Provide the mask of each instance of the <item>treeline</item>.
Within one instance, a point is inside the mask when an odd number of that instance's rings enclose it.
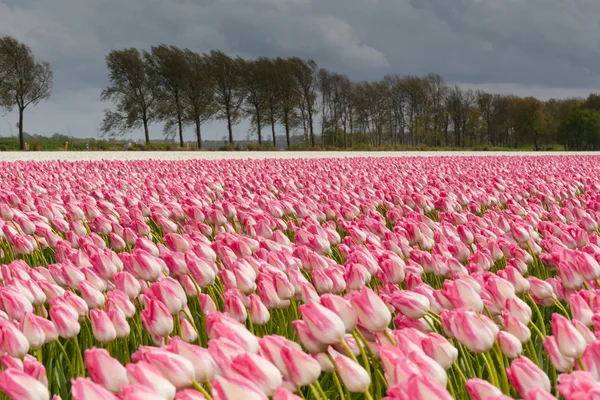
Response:
[[[283,132],[287,146],[316,147],[358,148],[392,146],[418,146],[459,148],[500,147],[546,149],[561,145],[570,150],[600,150],[600,95],[591,94],[586,98],[540,100],[532,97],[492,94],[447,84],[440,75],[412,76],[391,75],[376,81],[352,81],[348,76],[318,67],[314,61],[297,58],[259,58],[250,60],[229,56],[218,50],[203,54],[173,46],[159,45],[143,51],[133,48],[111,51],[106,58],[110,84],[102,92],[101,99],[113,104],[112,109],[106,110],[101,131],[108,135],[122,135],[137,129],[144,129],[146,142],[150,144],[150,125],[161,121],[168,139],[178,137],[180,146],[184,146],[183,131],[189,127],[193,128],[198,147],[202,147],[202,124],[213,119],[226,120],[229,142],[233,147],[233,126],[245,118],[258,142],[277,146],[277,132]],[[0,37],[0,109],[18,109],[20,149],[24,144],[24,109],[50,98],[53,76],[50,64],[36,59],[28,46],[9,36]]]
[[[133,48],[111,51],[107,58],[111,85],[104,90],[102,98],[116,103],[116,110],[106,112],[102,131],[122,133],[142,127],[149,142],[149,124],[162,120],[167,135],[178,134],[182,146],[185,126],[194,126],[198,147],[201,147],[201,124],[212,119],[226,120],[230,145],[234,143],[232,127],[242,119],[248,119],[259,143],[268,140],[275,144],[277,126],[282,127],[289,147],[292,134],[299,133],[305,144],[349,148],[360,145],[379,146],[387,145],[465,147],[532,147],[536,150],[550,148],[560,143],[570,150],[600,149],[600,97],[593,94],[586,99],[540,100],[535,98],[493,94],[447,85],[439,74],[429,74],[423,77],[392,75],[375,82],[356,82],[341,74],[317,67],[316,63],[298,58],[260,58],[249,60],[229,56],[219,51],[202,54],[172,46],[160,45],[143,52]]]

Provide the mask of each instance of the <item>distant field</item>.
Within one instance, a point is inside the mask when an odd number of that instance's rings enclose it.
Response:
[[[180,151],[136,152],[128,151],[120,152],[116,151],[104,152],[0,152],[0,161],[25,161],[32,160],[39,161],[60,160],[69,161],[92,160],[144,160],[148,159],[177,160],[204,159],[208,160],[231,159],[266,159],[271,158],[282,159],[305,158],[333,158],[356,157],[422,157],[433,156],[437,157],[448,156],[532,156],[555,155],[598,154],[600,157],[600,152],[571,152],[567,153],[547,152],[499,152],[453,151],[385,152],[377,151],[373,152],[343,151],[335,151],[329,152],[325,151],[313,152],[302,151],[298,152],[290,151],[256,152],[220,152],[216,151],[206,152],[184,152]]]

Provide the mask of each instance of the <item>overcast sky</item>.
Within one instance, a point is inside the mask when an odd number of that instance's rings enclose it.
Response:
[[[600,88],[600,2],[596,0],[0,0],[0,35],[11,35],[29,45],[37,58],[49,61],[54,69],[55,82],[51,100],[26,111],[25,131],[51,135],[56,131],[82,137],[95,136],[103,116],[103,110],[111,105],[99,101],[101,89],[108,83],[104,57],[112,49],[135,46],[143,49],[162,42],[203,52],[216,49],[245,57],[264,56],[296,56],[315,60],[319,66],[348,74],[353,79],[376,79],[388,73],[424,75],[429,72],[439,73],[449,82],[500,93],[537,96],[541,98],[583,96]],[[17,133],[14,114],[0,115],[0,136]],[[204,128],[204,138],[219,139],[226,133],[222,124],[212,124]],[[246,137],[247,124],[236,127],[237,139]],[[155,126],[150,135],[156,139],[161,136],[160,128]],[[192,140],[192,133],[187,131],[186,140]],[[141,138],[139,131],[132,137]]]

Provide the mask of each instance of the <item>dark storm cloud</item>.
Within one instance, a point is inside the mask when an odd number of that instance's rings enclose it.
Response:
[[[388,73],[411,74],[440,73],[447,81],[504,92],[511,91],[548,97],[578,94],[599,88],[600,60],[599,48],[600,28],[596,19],[600,12],[600,3],[588,0],[264,0],[0,0],[0,35],[9,34],[30,45],[38,58],[50,61],[55,72],[55,90],[50,101],[29,112],[26,122],[32,131],[51,133],[68,129],[81,136],[94,136],[106,104],[99,103],[99,95],[106,82],[104,56],[110,49],[132,46],[147,48],[154,44],[167,43],[204,52],[214,48],[245,57],[266,56],[298,56],[315,60],[320,65],[349,75],[354,79],[376,79]],[[5,134],[13,123],[14,115],[0,118],[0,135]],[[206,130],[209,137],[222,137],[221,126]]]

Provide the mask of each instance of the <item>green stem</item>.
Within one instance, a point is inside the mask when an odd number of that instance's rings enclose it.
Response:
[[[337,365],[334,358],[333,358],[329,352],[326,353],[330,361],[334,367],[333,376],[334,381],[336,385],[339,395],[341,400],[345,400],[344,391],[339,380],[337,372]]]
[[[212,396],[198,383],[195,380],[192,384],[193,388],[202,393],[207,400],[212,400]]]
[[[487,353],[483,353],[483,358],[485,362],[487,368],[490,375],[490,378],[493,384],[497,387],[499,387],[499,380],[495,370],[493,367],[493,362],[489,353],[490,352],[485,352]]]
[[[313,384],[310,384],[308,385],[311,391],[312,392],[315,399],[323,400],[327,400],[327,398],[321,398],[321,397],[318,390],[317,390]]]

